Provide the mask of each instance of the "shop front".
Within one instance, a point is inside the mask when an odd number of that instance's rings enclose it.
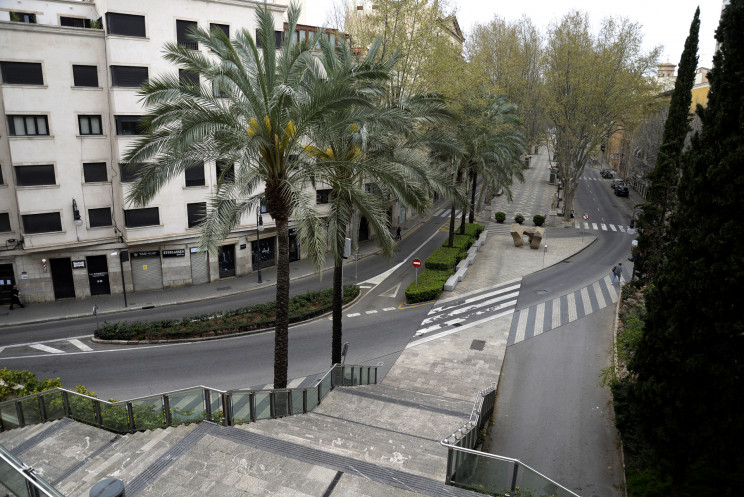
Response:
[[[130,253],[130,258],[134,291],[161,290],[163,287],[162,266],[160,254],[160,250],[152,250],[148,251],[134,251]]]

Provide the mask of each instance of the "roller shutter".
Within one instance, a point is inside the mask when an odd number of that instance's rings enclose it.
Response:
[[[155,255],[149,255],[153,253],[132,252],[131,262],[133,283],[135,292],[151,290],[159,290],[163,288],[162,277],[162,268],[160,255],[159,251],[155,251]]]

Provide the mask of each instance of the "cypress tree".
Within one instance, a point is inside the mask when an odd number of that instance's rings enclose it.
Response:
[[[744,211],[744,47],[744,0],[732,0],[724,12],[716,36],[721,45],[709,74],[710,86],[707,109],[697,108],[703,124],[702,133],[694,137],[689,151],[682,159],[682,174],[677,191],[679,199],[668,225],[669,243],[665,244],[663,260],[653,278],[646,297],[647,315],[644,334],[629,369],[637,376],[632,398],[639,412],[639,426],[656,458],[656,463],[672,476],[672,495],[691,495],[691,480],[704,478],[706,491],[695,495],[740,495],[744,477],[744,423],[742,417],[744,382],[744,326],[740,288],[744,280],[744,231],[741,226],[741,216]]]
[[[674,196],[680,172],[680,160],[686,137],[689,131],[691,99],[698,59],[697,54],[700,22],[699,17],[700,11],[697,7],[679,64],[678,73],[671,99],[667,118],[655,168],[648,177],[650,184],[649,194],[638,219],[638,249],[634,264],[634,271],[643,278],[651,276],[660,261],[667,214],[673,208]]]

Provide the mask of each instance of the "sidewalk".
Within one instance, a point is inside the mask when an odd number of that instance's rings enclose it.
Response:
[[[6,306],[0,307],[0,328],[35,323],[90,316],[94,305],[98,307],[98,314],[103,315],[127,311],[135,311],[143,308],[158,307],[217,298],[259,290],[268,287],[274,287],[276,282],[276,266],[262,268],[262,283],[258,285],[256,272],[225,279],[220,279],[204,284],[167,288],[161,290],[127,293],[127,304],[125,308],[123,294],[116,294],[79,299],[27,304],[26,308],[17,308],[12,311]],[[313,264],[307,258],[290,263],[290,279],[295,280],[319,274]],[[375,240],[359,242],[359,258],[363,259],[381,253],[379,246]],[[402,238],[406,237],[408,233],[427,220],[429,216],[420,216],[407,220],[402,227]],[[322,268],[325,271],[333,268],[333,261],[329,253]]]

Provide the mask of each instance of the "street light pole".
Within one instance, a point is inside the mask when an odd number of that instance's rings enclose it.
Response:
[[[260,232],[264,229],[262,217],[260,213],[260,207],[257,213],[257,233],[256,259],[258,270],[258,284],[262,284],[261,261]]]

